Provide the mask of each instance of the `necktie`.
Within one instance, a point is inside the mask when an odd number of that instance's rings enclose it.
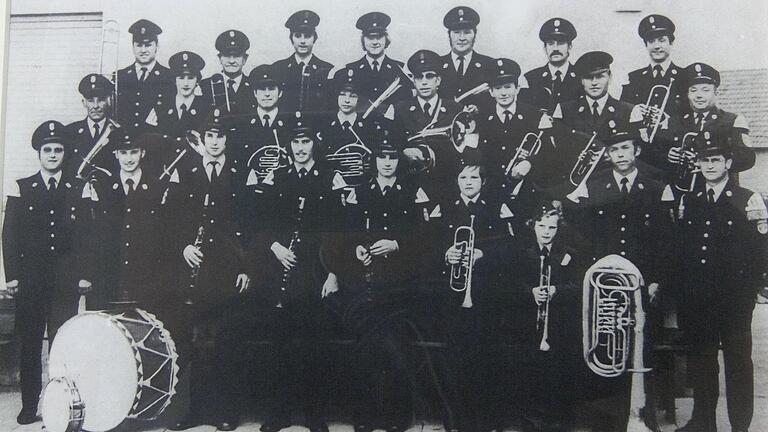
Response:
[[[662,67],[659,65],[655,65],[653,68],[653,76],[656,80],[657,79],[662,77]]]
[[[235,93],[235,89],[234,84],[235,86],[235,80],[233,79],[228,79],[227,83],[228,85],[228,90],[230,94],[234,94]]]
[[[503,115],[504,113],[504,124],[507,125],[510,123],[512,117],[512,113],[508,110],[504,110]]]
[[[431,116],[431,106],[429,103],[425,103],[423,107],[424,108],[424,112],[429,116]]]
[[[185,103],[182,103],[180,107],[179,118],[181,119],[187,112],[188,107],[187,106]]]
[[[342,123],[342,127],[344,131],[350,130],[349,129],[351,125],[349,121],[345,121]]]
[[[388,194],[391,189],[391,186],[388,185],[384,187],[382,191],[382,193],[385,197]]]
[[[100,128],[98,123],[95,123],[94,126],[94,138],[98,138],[100,135]]]
[[[548,264],[549,250],[547,247],[543,246],[542,247],[540,251],[540,255],[543,259],[545,266]]]
[[[307,172],[306,168],[302,168],[298,171],[298,175],[300,179],[304,178],[306,176]]]
[[[266,127],[270,127],[270,117],[268,114],[264,114],[263,119],[263,126]]]
[[[458,57],[458,60],[457,73],[459,77],[463,77],[464,73],[464,57],[463,55]]]
[[[50,177],[48,181],[48,191],[53,192],[55,192],[57,184],[56,180],[54,177]]]
[[[555,84],[560,84],[562,81],[562,72],[559,70],[558,69],[555,73],[555,79],[554,77]]]
[[[620,180],[621,187],[620,185],[620,189],[621,191],[624,195],[628,195],[629,193],[628,182],[628,178],[624,177]]]
[[[378,72],[378,67],[379,65],[377,60],[373,60],[372,63],[372,68],[374,72]]]
[[[128,179],[126,179],[126,194],[127,196],[135,190],[134,187],[134,180],[130,178]]]
[[[705,119],[705,114],[701,113],[695,113],[695,124],[699,126],[699,130],[702,131],[704,127]]]
[[[478,207],[478,203],[474,201],[469,201],[467,205],[470,213],[476,215],[477,213]]]
[[[708,200],[710,204],[714,204],[715,202],[715,193],[713,189],[708,189],[707,193],[708,197]]]
[[[211,167],[210,178],[210,183],[215,183],[218,179],[218,174],[217,169],[218,161],[212,161],[208,163]]]
[[[146,79],[147,73],[148,71],[146,67],[141,67],[140,72],[141,70],[141,74],[139,80],[141,82],[142,82]]]
[[[599,105],[597,101],[594,101],[592,105],[592,116],[595,122],[598,120],[600,115],[599,110]]]

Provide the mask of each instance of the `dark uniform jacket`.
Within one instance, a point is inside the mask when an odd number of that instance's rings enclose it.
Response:
[[[90,242],[86,267],[92,273],[88,278],[94,285],[93,297],[97,308],[107,308],[110,301],[135,301],[144,307],[151,307],[161,296],[161,291],[169,289],[163,277],[165,271],[163,258],[165,253],[160,241],[164,235],[164,216],[163,198],[167,187],[143,171],[139,183],[134,185],[134,190],[127,197],[119,173],[110,179],[105,178],[93,183],[93,189],[89,191],[94,215],[93,226],[84,234],[98,240]]]
[[[266,272],[260,288],[260,296],[268,305],[275,306],[279,304],[286,307],[298,303],[310,304],[319,302],[321,289],[328,273],[321,263],[319,253],[324,234],[337,229],[336,224],[341,222],[342,196],[339,189],[334,190],[334,182],[341,178],[317,161],[301,179],[294,164],[279,168],[268,175],[262,183],[264,193],[260,201],[266,204],[259,207],[262,223],[254,227],[257,231],[256,236],[257,260]],[[285,271],[270,248],[276,242],[292,250],[297,257],[298,264],[289,271]]]
[[[185,113],[180,117],[176,105],[175,93],[162,101],[162,106],[157,110],[158,122],[158,133],[162,134],[164,145],[164,149],[158,153],[160,167],[169,165],[184,149],[188,149],[188,154],[192,151],[185,138],[187,131],[193,130],[198,131],[202,123],[207,117],[211,111],[211,107],[206,103],[203,97],[199,96],[195,96],[191,105],[187,109]]]
[[[218,73],[200,81],[199,86],[202,92],[204,103],[212,108],[216,107],[221,108],[227,111],[226,97],[224,93],[224,89],[227,85],[229,77],[222,73]],[[229,94],[230,112],[243,114],[249,111],[254,101],[253,91],[247,75],[242,72],[240,82],[234,94]],[[212,81],[213,83],[213,94],[212,91]]]
[[[709,204],[706,189],[703,184],[683,197],[675,231],[675,260],[674,264],[676,280],[673,284],[684,319],[700,330],[707,328],[707,322],[715,311],[742,313],[753,308],[756,291],[763,285],[762,276],[765,266],[766,235],[758,230],[756,222],[748,219],[747,208],[759,204],[760,196],[738,185],[730,178],[715,204]]]
[[[375,114],[370,115],[366,119],[362,119],[362,114],[358,113],[356,119],[352,124],[344,125],[338,118],[337,112],[322,119],[319,127],[323,145],[322,153],[332,169],[339,171],[350,185],[358,185],[367,180],[368,174],[372,169],[371,165],[374,161],[370,153],[375,151],[381,134],[380,130],[384,128],[390,130],[389,126],[391,122]],[[339,159],[344,154],[355,153],[363,155],[363,165],[348,165]]]
[[[675,117],[679,116],[684,106],[687,105],[687,89],[684,77],[684,69],[671,62],[668,68],[663,76],[656,78],[653,75],[653,70],[650,65],[630,72],[628,76],[629,82],[623,85],[620,100],[627,102],[634,105],[647,103],[652,86],[659,85],[669,86],[671,80],[674,80],[672,84],[671,91],[665,108],[665,112]]]
[[[163,98],[175,93],[175,80],[169,68],[156,63],[143,82],[139,82],[134,63],[129,66],[118,71],[117,78],[118,99],[117,104],[117,113],[116,117],[121,126],[134,133],[147,130],[152,130],[157,124],[149,113],[160,105]]]
[[[185,296],[190,295],[195,304],[204,309],[221,304],[238,293],[235,286],[237,274],[243,273],[253,276],[249,261],[249,239],[243,229],[242,217],[245,213],[245,181],[243,173],[231,165],[228,157],[215,183],[209,181],[202,157],[196,156],[193,162],[178,169],[178,182],[170,185],[167,201],[173,226],[169,233],[172,237],[173,253],[176,258],[178,279],[175,284]],[[200,226],[203,230],[200,248],[204,256],[195,287],[189,291],[192,270],[185,262],[182,254],[185,247],[194,244],[199,235]],[[208,194],[208,206],[204,205]]]
[[[233,156],[237,165],[244,167],[250,162],[247,169],[256,169],[260,180],[266,177],[267,172],[263,166],[259,167],[258,156],[251,160],[251,156],[257,151],[267,146],[279,145],[286,153],[280,157],[280,165],[288,165],[287,155],[290,151],[289,131],[296,122],[295,113],[285,112],[279,109],[274,118],[270,118],[270,125],[265,127],[255,107],[250,112],[248,117],[244,117],[242,122],[229,132],[227,142],[229,154]],[[267,152],[271,156],[273,152]]]
[[[282,80],[281,87],[283,93],[281,99],[281,108],[287,112],[293,112],[298,111],[314,113],[331,111],[335,103],[327,98],[329,84],[328,79],[329,74],[333,68],[332,64],[324,61],[313,54],[302,75],[302,67],[296,62],[294,53],[290,57],[276,62],[272,65],[276,76]]]
[[[573,65],[569,63],[568,70],[565,75],[561,77],[562,82],[555,83],[555,79],[551,74],[548,65],[536,68],[524,74],[528,87],[520,90],[520,100],[534,106],[547,113],[552,114],[556,106],[561,103],[578,99],[583,93],[583,87],[579,79],[574,71]]]
[[[465,72],[463,76],[459,76],[450,53],[440,57],[442,63],[442,69],[438,71],[441,77],[440,92],[440,96],[453,101],[458,97],[484,83],[488,83],[494,74],[494,59],[488,56],[483,55],[473,51],[471,61],[465,65]],[[482,93],[468,97],[460,102],[464,105],[475,104],[484,114],[492,104],[492,100],[486,91]]]
[[[403,71],[404,63],[390,58],[385,54],[379,62],[378,71],[374,71],[365,56],[357,61],[347,64],[345,68],[354,70],[359,81],[361,96],[365,98],[371,103],[375,101],[389,86],[396,78],[399,78],[401,87],[380,105],[378,111],[382,114],[386,112],[389,107],[402,100],[408,99],[413,96],[413,84]]]
[[[100,137],[104,135],[104,129],[110,120],[105,120],[104,127],[100,131],[99,136],[93,137],[86,118],[69,124],[67,127],[68,132],[73,141],[71,150],[69,156],[65,159],[63,171],[69,176],[73,177],[77,174],[77,170]],[[91,164],[105,169],[114,175],[119,169],[119,164],[111,152],[115,149],[109,144],[102,149],[92,161]],[[87,166],[84,172],[85,176],[90,173],[91,169]],[[110,133],[111,137],[120,133],[120,131],[116,130]]]

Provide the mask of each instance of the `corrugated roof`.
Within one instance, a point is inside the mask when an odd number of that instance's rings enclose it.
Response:
[[[752,147],[768,147],[768,69],[748,69],[746,70],[737,70],[721,71],[721,78],[720,95],[718,99],[718,106],[727,111],[744,115],[749,122]]]

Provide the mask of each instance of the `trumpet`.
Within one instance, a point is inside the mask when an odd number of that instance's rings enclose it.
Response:
[[[594,132],[584,148],[579,155],[575,164],[569,176],[569,181],[577,188],[566,196],[574,202],[579,202],[579,192],[586,188],[586,184],[589,178],[601,161],[606,150],[604,146],[596,140],[597,132]]]
[[[454,237],[454,247],[460,250],[462,257],[461,262],[451,266],[450,285],[451,289],[457,292],[466,292],[462,304],[462,308],[471,308],[473,305],[471,296],[472,274],[474,263],[474,243],[475,239],[474,222],[475,215],[470,215],[470,224],[467,226],[461,226],[456,229]]]
[[[688,132],[683,137],[680,149],[680,159],[676,166],[675,187],[679,190],[685,192],[689,192],[693,190],[696,181],[697,175],[700,171],[694,160],[692,160],[685,155],[689,152],[694,152],[695,142],[698,132]]]
[[[646,116],[646,120],[650,129],[649,138],[648,142],[653,142],[655,136],[661,123],[667,115],[665,111],[669,98],[674,78],[670,78],[669,84],[667,86],[659,84],[653,86],[650,90],[645,106],[647,107]]]
[[[531,132],[527,133],[523,138],[514,155],[508,164],[505,171],[505,175],[509,175],[513,167],[530,157],[537,155],[541,148],[542,144],[541,137],[544,131],[541,131],[537,134]]]
[[[101,167],[96,166],[93,161],[100,151],[109,144],[109,137],[114,130],[120,127],[120,125],[112,119],[108,118],[102,134],[85,157],[83,157],[83,161],[78,168],[76,175],[79,180],[84,180],[91,176],[95,171],[99,171],[111,176],[112,176],[111,172]],[[91,169],[86,175],[86,168],[91,167]]]
[[[546,272],[545,269],[545,255],[540,255],[540,273],[539,286],[544,287],[547,294],[547,298],[545,302],[538,306],[537,315],[537,330],[543,328],[539,349],[542,351],[550,351],[550,346],[548,342],[548,333],[549,311],[550,297],[549,288],[551,281],[551,266],[546,264]]]
[[[111,105],[111,118],[118,118],[118,107],[117,109],[119,85],[117,72],[119,65],[119,44],[120,32],[119,23],[114,20],[108,20],[103,23],[102,37],[100,50],[99,71],[100,74],[107,77],[113,76],[113,89]],[[113,60],[109,65],[104,64],[107,57]],[[107,52],[112,49],[114,52]]]
[[[643,279],[641,273],[633,263],[619,255],[609,255],[597,261],[585,274],[583,285],[582,323],[583,327],[583,357],[589,368],[597,375],[610,378],[619,376],[626,372],[633,373],[632,379],[630,405],[630,415],[626,431],[650,431],[654,429],[647,426],[640,414],[644,401],[642,373],[650,371],[643,363],[645,313],[643,309],[641,290]]]

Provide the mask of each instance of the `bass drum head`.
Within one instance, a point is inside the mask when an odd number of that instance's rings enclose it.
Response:
[[[87,414],[82,429],[95,432],[110,430],[120,424],[130,412],[137,392],[138,380],[136,354],[122,326],[108,314],[103,312],[85,312],[68,320],[57,333],[52,345],[49,358],[49,376],[66,376],[73,382],[79,392]]]
[[[80,432],[83,420],[83,406],[77,390],[69,380],[63,377],[58,377],[53,379],[46,385],[42,400],[42,417],[45,430],[51,432]]]

